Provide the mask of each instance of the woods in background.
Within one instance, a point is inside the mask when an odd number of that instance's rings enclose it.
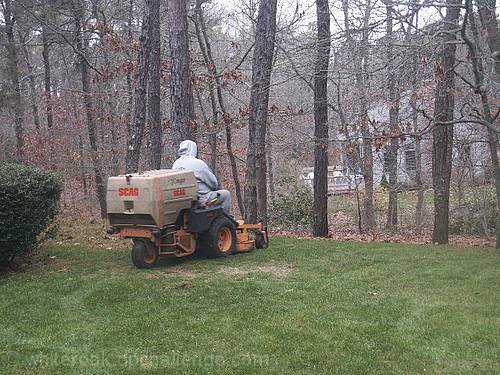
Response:
[[[382,0],[341,1],[311,0],[252,1],[182,0],[0,0],[0,42],[4,52],[0,57],[0,160],[15,160],[48,168],[64,176],[63,209],[105,216],[105,180],[112,174],[170,167],[181,139],[197,140],[201,154],[226,188],[233,192],[240,212],[248,221],[262,221],[280,227],[276,218],[288,215],[286,206],[300,212],[315,236],[327,237],[348,222],[354,232],[370,233],[404,231],[432,231],[432,242],[447,243],[451,232],[490,235],[496,230],[497,248],[500,243],[500,170],[498,158],[500,63],[500,34],[495,0],[448,0],[444,2]],[[311,200],[303,198],[302,189],[311,189]],[[342,201],[354,203],[349,209],[342,208]],[[347,186],[345,195],[336,195],[342,186]],[[410,190],[416,199],[406,202]]]

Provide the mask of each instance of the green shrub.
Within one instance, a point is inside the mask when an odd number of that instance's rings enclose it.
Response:
[[[301,228],[308,228],[312,225],[313,219],[313,197],[312,192],[299,181],[296,177],[291,176],[287,176],[279,179],[276,184],[276,190],[274,202],[271,204],[271,208],[269,213],[269,217],[271,224],[279,226],[286,226],[294,229]]]
[[[40,236],[48,227],[59,209],[59,199],[62,189],[62,184],[60,180],[55,174],[38,168],[12,163],[0,163],[0,264],[7,264],[14,256],[23,254],[31,250],[39,243]]]
[[[450,223],[450,233],[455,234],[494,235],[496,223],[496,198],[494,189],[486,187],[487,188],[476,187],[475,189],[462,195],[461,203],[451,208]]]

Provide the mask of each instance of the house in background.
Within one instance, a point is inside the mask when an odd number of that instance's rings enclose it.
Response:
[[[354,157],[342,153],[337,160],[340,165],[328,166],[328,195],[346,193],[364,189],[363,177],[361,167],[362,153],[361,139],[358,140],[357,150]],[[413,188],[416,184],[416,150],[414,137],[404,137],[400,141],[397,160],[398,182],[398,190]],[[388,161],[386,157],[386,144],[379,148],[373,147],[373,170],[374,186],[380,186],[383,180],[387,180]],[[379,129],[387,129],[389,115],[386,101],[373,105],[369,112],[370,119]],[[401,95],[400,114],[400,121],[403,133],[411,133],[414,131],[408,128],[410,124],[411,109],[409,102],[410,92]],[[314,176],[313,167],[307,167],[302,170],[299,178],[303,181],[305,185],[312,189]],[[431,157],[427,150],[428,146],[432,146],[432,140],[426,138],[422,140],[422,166],[430,165]]]
[[[399,140],[399,145],[397,157],[397,172],[398,190],[410,189],[416,186],[416,146],[415,137],[411,136],[402,136]],[[389,161],[386,156],[389,139],[387,139],[386,143],[378,149],[374,149],[373,172],[375,186],[380,186],[383,180],[388,181],[388,173]],[[401,93],[399,116],[400,134],[411,134],[415,132],[412,122],[412,109],[410,104],[411,90]],[[369,115],[373,123],[377,124],[377,128],[389,129],[389,110],[386,102],[374,104],[369,111]],[[431,165],[431,157],[430,150],[432,147],[432,139],[429,134],[421,138],[421,145],[422,169],[426,169],[426,173],[431,171],[424,167]],[[421,123],[422,119],[418,117],[418,128],[422,129],[425,125]],[[432,111],[432,108],[425,108],[425,111]],[[432,105],[432,102],[428,102],[426,106]]]
[[[342,166],[328,166],[328,195],[334,195],[354,192],[363,189],[363,178],[361,174],[353,174],[346,168]],[[307,167],[302,169],[299,179],[304,183],[304,185],[312,190],[314,181],[314,167]]]

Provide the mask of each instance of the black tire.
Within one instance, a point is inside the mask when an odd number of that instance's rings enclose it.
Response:
[[[158,253],[153,244],[148,240],[134,240],[131,256],[133,264],[138,268],[147,269],[153,268],[157,262],[158,258]]]
[[[259,232],[255,234],[255,244],[256,248],[260,249],[267,248],[269,243],[268,242],[264,233],[263,232]]]
[[[200,235],[199,242],[199,247],[203,255],[209,258],[227,257],[235,252],[236,248],[236,230],[232,221],[228,218],[224,216],[221,216],[213,221],[208,231]]]

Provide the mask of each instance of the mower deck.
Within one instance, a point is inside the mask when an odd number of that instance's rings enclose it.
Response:
[[[151,241],[158,249],[158,255],[161,257],[174,257],[178,258],[188,256],[194,253],[197,248],[197,242],[195,236],[183,228],[181,228],[172,232],[173,241],[169,243],[162,243],[160,238],[156,233],[160,232],[160,228],[138,227],[122,227],[119,233],[121,239],[143,239]],[[242,220],[238,220],[236,228],[236,248],[234,253],[245,253],[253,251],[256,247],[255,238],[252,238],[252,233],[259,232],[264,236],[264,242],[268,243],[267,233],[262,224],[247,224]],[[171,249],[175,249],[173,252]]]

